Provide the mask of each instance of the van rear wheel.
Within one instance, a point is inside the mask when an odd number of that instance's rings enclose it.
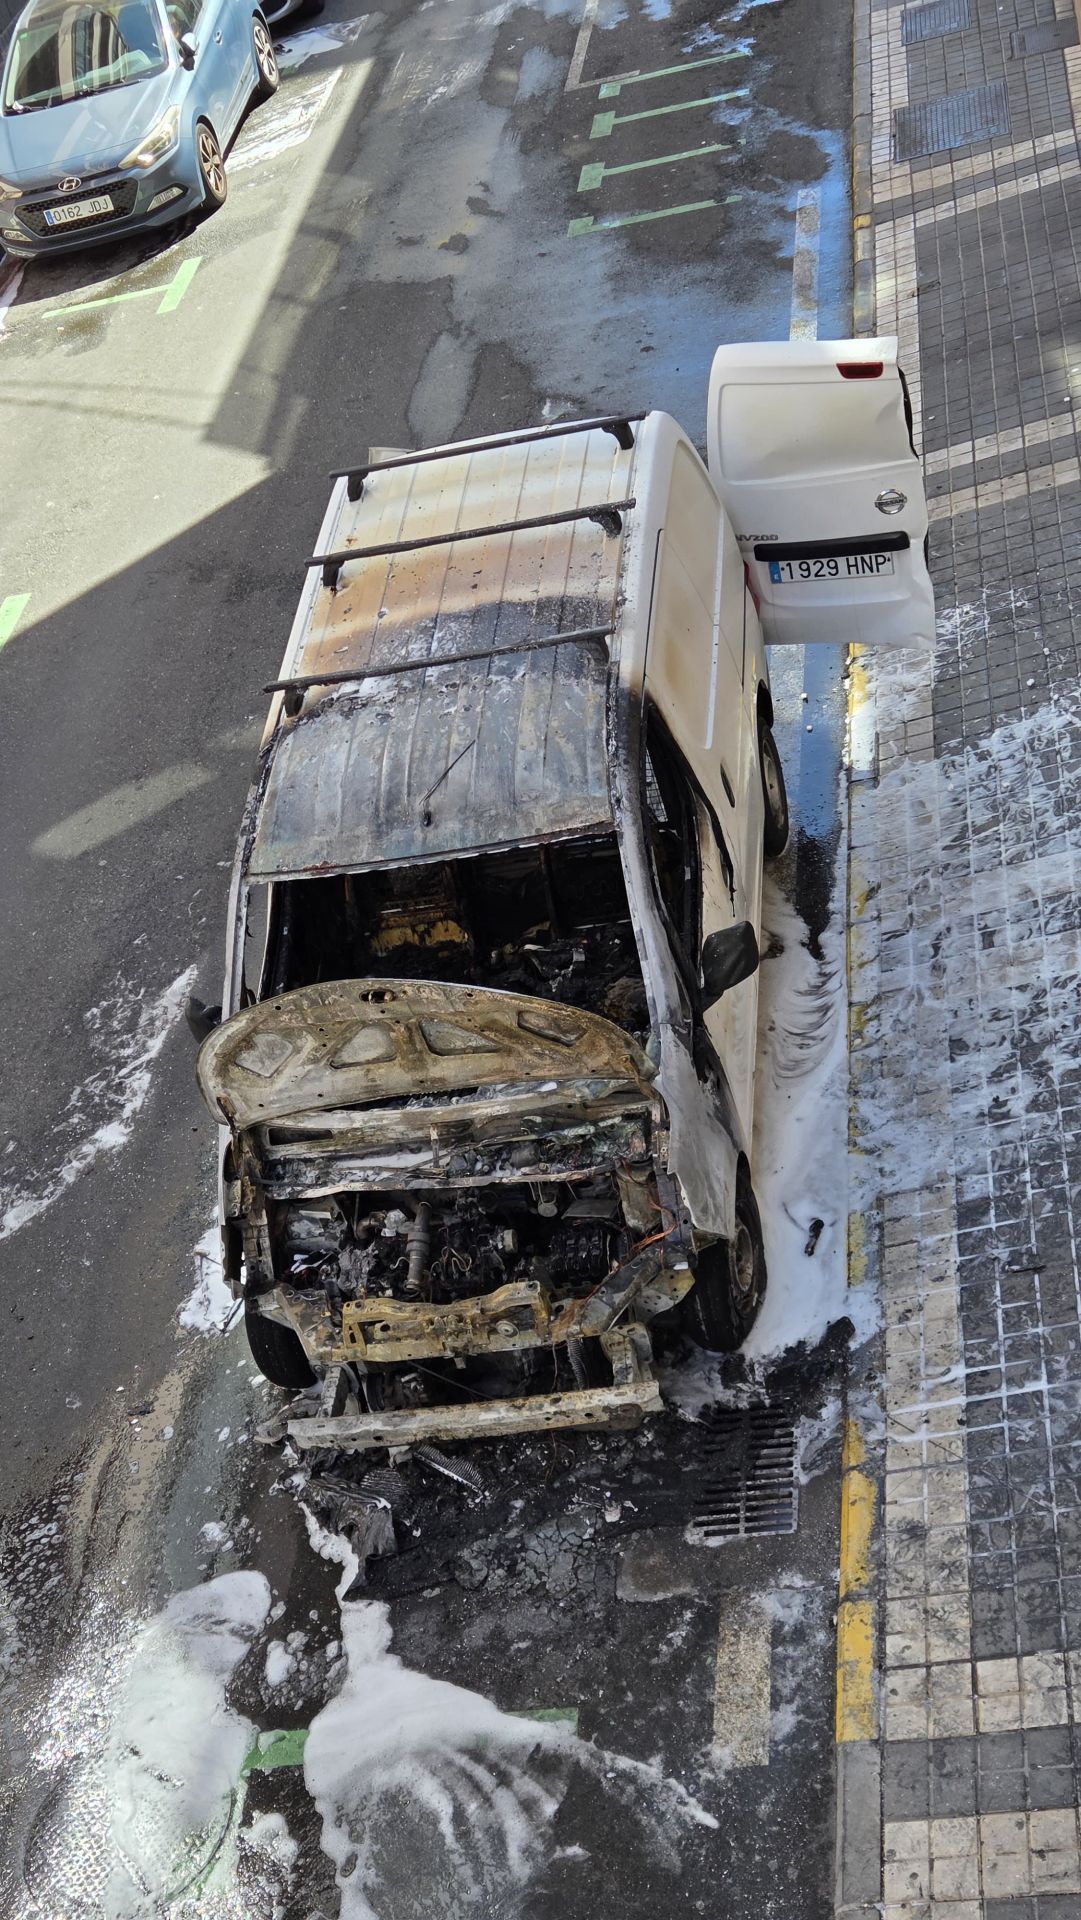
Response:
[[[764,851],[767,858],[774,858],[783,853],[789,838],[789,809],[781,760],[770,727],[761,714],[758,723],[759,757],[765,811],[764,826]]]
[[[251,1354],[257,1368],[272,1384],[284,1389],[296,1391],[313,1385],[315,1378],[300,1340],[294,1331],[261,1314],[250,1300],[245,1305],[245,1328]]]
[[[715,1353],[738,1350],[749,1334],[762,1305],[767,1281],[764,1243],[758,1206],[746,1171],[741,1167],[737,1184],[735,1233],[729,1242],[716,1242],[699,1253],[694,1286],[686,1300],[686,1325],[696,1343]]]

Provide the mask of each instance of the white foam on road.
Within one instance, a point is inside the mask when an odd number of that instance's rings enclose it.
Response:
[[[866,1338],[876,1323],[872,1292],[848,1289],[847,1222],[849,1207],[847,981],[840,904],[844,899],[845,854],[842,850],[833,910],[817,956],[812,953],[807,927],[771,875],[765,879],[753,1169],[765,1240],[768,1280],[763,1308],[743,1350],[749,1360],[763,1362],[802,1342],[813,1345],[846,1314],[855,1324],[857,1338]]]
[[[237,1307],[223,1273],[220,1229],[216,1222],[205,1231],[194,1250],[195,1285],[178,1313],[178,1324],[182,1329],[208,1333],[223,1331]]]
[[[338,1589],[346,1670],[340,1690],[313,1720],[305,1750],[305,1778],[322,1820],[322,1846],[334,1864],[341,1893],[340,1920],[378,1920],[381,1890],[392,1875],[398,1884],[394,1910],[400,1910],[401,1875],[420,1876],[445,1889],[443,1911],[512,1913],[513,1901],[554,1857],[552,1826],[576,1767],[637,1812],[659,1857],[677,1860],[680,1833],[695,1825],[717,1825],[682,1786],[657,1767],[597,1748],[560,1725],[505,1712],[480,1693],[406,1667],[392,1651],[389,1610],[384,1603],[345,1600],[358,1563],[351,1547],[305,1513],[314,1550],[345,1567]]]
[[[145,1621],[117,1612],[115,1604],[100,1598],[89,1605],[62,1672],[42,1693],[22,1738],[31,1760],[26,1796],[48,1810],[22,1860],[26,1891],[11,1920],[38,1920],[45,1911],[75,1920],[149,1920],[149,1916],[181,1909],[187,1920],[268,1920],[278,1907],[292,1857],[287,1831],[243,1828],[243,1764],[255,1741],[254,1725],[227,1702],[227,1692],[237,1669],[266,1625],[271,1598],[268,1582],[259,1571],[234,1571],[172,1596],[158,1614]]]
[[[83,1016],[93,1053],[102,1063],[70,1094],[62,1117],[51,1133],[51,1164],[46,1171],[19,1175],[0,1186],[0,1240],[12,1236],[49,1208],[104,1155],[116,1153],[125,1146],[151,1090],[154,1066],[182,1012],[197,971],[192,965],[156,994],[150,994],[145,984],[119,975],[109,994]]]

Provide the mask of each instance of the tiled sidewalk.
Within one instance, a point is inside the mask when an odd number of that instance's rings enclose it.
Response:
[[[936,652],[870,658],[851,795],[854,1126],[881,1198],[873,1214],[884,1308],[884,1433],[869,1430],[883,1488],[877,1621],[878,1736],[842,1749],[838,1911],[919,1920],[1081,1920],[1081,1293],[1081,667],[1072,600],[1081,597],[1081,480],[1074,403],[1081,407],[1081,53],[1063,0],[948,0],[874,0],[857,29],[857,297],[862,330],[899,334],[927,466],[939,632]],[[951,117],[969,143],[898,161],[896,141],[932,125],[945,138]],[[975,139],[955,122],[982,107],[1001,130]]]

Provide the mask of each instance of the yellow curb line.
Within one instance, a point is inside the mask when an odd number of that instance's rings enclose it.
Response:
[[[877,1738],[878,1721],[874,1682],[874,1603],[869,1592],[871,1577],[871,1550],[876,1502],[875,1482],[866,1469],[866,1450],[858,1423],[849,1417],[845,1423],[842,1468],[839,1597],[837,1625],[835,1737],[838,1743]]]
[[[858,1422],[849,1416],[845,1421],[842,1458],[839,1583],[836,1640],[835,1739],[839,1743],[877,1739],[878,1717],[875,1684],[875,1604],[871,1594],[871,1560],[876,1501],[875,1481],[867,1468],[866,1446]],[[854,991],[856,969],[853,930],[867,908],[870,891],[853,858],[850,841],[848,854],[846,952],[849,995]],[[847,1275],[849,1287],[867,1284],[871,1263],[866,1220],[861,1212],[850,1210],[847,1223]],[[853,727],[869,696],[867,671],[859,650],[850,650],[848,661],[848,720],[850,764]],[[850,1049],[861,1040],[868,1007],[850,1000],[848,1023]],[[849,1119],[850,1149],[858,1150],[851,1112]]]

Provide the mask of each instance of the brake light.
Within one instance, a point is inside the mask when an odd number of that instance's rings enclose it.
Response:
[[[837,370],[844,379],[868,379],[881,377],[885,364],[881,361],[867,361],[869,362],[837,363]]]
[[[761,616],[761,599],[756,587],[747,562],[745,560],[744,567],[746,588],[752,600],[757,615]]]

